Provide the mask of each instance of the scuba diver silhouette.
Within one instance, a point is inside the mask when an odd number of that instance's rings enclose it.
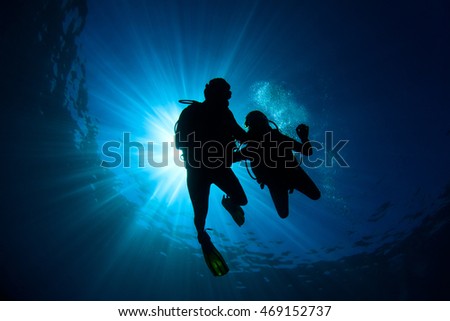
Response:
[[[246,133],[237,123],[231,111],[228,107],[231,96],[230,85],[222,78],[216,78],[209,81],[204,90],[205,101],[201,103],[194,101],[179,101],[191,103],[181,113],[175,128],[175,138],[176,148],[181,150],[187,172],[187,185],[194,212],[194,222],[207,266],[215,276],[225,275],[229,270],[224,259],[214,246],[209,236],[205,230],[205,226],[208,209],[210,188],[213,183],[227,194],[222,198],[222,205],[229,212],[236,223],[240,226],[245,222],[244,212],[240,206],[247,205],[247,197],[238,179],[231,168],[233,161],[233,155],[236,148],[236,140],[243,142],[246,138]]]
[[[245,125],[248,129],[247,136],[248,140],[243,147],[235,157],[235,161],[243,160],[250,160],[250,164],[257,181],[263,189],[266,184],[278,214],[282,218],[286,218],[289,213],[288,193],[292,193],[294,189],[300,191],[312,200],[320,199],[321,193],[313,181],[301,167],[292,151],[299,152],[307,156],[311,156],[313,150],[308,138],[309,134],[309,127],[301,123],[296,129],[296,131],[302,143],[282,134],[274,123],[268,120],[267,116],[260,111],[255,110],[250,112],[246,117],[245,121]],[[273,129],[270,125],[270,122],[274,124],[277,128]]]

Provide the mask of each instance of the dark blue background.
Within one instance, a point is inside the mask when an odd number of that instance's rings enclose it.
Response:
[[[408,300],[421,299],[448,300],[448,262],[445,258],[449,241],[449,76],[450,32],[449,5],[444,1],[128,1],[67,1],[24,1],[1,12],[1,91],[2,187],[0,235],[0,298],[18,300],[327,300]],[[311,138],[323,144],[325,131],[333,131],[334,141],[349,140],[342,153],[349,167],[332,166],[306,169],[322,190],[322,198],[316,203],[299,194],[290,195],[291,216],[283,221],[276,215],[268,193],[248,177],[245,168],[236,164],[234,168],[248,196],[245,225],[239,229],[220,206],[221,191],[212,190],[208,220],[212,238],[230,265],[230,273],[220,280],[211,276],[203,261],[192,222],[193,215],[185,185],[185,171],[172,163],[163,168],[137,166],[138,155],[133,154],[131,168],[102,169],[102,145],[109,140],[123,143],[123,132],[129,132],[133,141],[155,143],[155,157],[161,157],[162,142],[172,142],[173,125],[183,107],[177,99],[201,99],[205,83],[213,77],[225,77],[234,91],[229,105],[240,125],[250,110],[261,109],[289,135],[300,121],[311,126]],[[323,150],[316,157],[326,157]]]

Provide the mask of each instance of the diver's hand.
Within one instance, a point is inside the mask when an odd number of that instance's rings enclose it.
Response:
[[[234,151],[232,155],[232,162],[234,163],[239,162],[246,159],[242,153],[241,151]]]
[[[296,129],[297,134],[303,143],[304,142],[309,140],[309,126],[308,126],[304,124],[300,124]]]

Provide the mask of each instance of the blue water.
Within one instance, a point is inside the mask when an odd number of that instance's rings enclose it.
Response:
[[[449,234],[450,132],[449,4],[441,0],[424,3],[365,1],[332,2],[282,1],[135,1],[67,1],[14,6],[2,14],[2,118],[2,198],[0,234],[0,298],[14,300],[257,300],[449,299],[446,254]],[[324,145],[326,132],[333,133],[333,143],[348,141],[340,153],[348,166],[335,163],[305,169],[322,191],[322,198],[315,202],[296,192],[290,196],[290,215],[285,221],[278,217],[268,192],[251,179],[242,163],[232,165],[248,197],[245,225],[238,227],[220,204],[222,192],[213,186],[207,225],[214,243],[228,262],[230,273],[222,278],[213,278],[204,262],[193,224],[193,213],[185,184],[186,174],[173,155],[173,126],[185,105],[178,103],[179,99],[203,100],[204,85],[214,77],[223,77],[231,84],[230,108],[242,127],[246,113],[260,108],[287,134],[295,138],[295,128],[300,122],[310,125],[310,138]],[[104,154],[104,145],[112,141],[119,143],[120,166],[104,168],[100,163],[112,160]],[[125,135],[133,142],[142,144],[145,154],[141,166],[137,148],[124,149]],[[166,145],[167,165],[160,167],[148,162],[162,162]],[[325,149],[315,153],[318,160],[327,158]]]

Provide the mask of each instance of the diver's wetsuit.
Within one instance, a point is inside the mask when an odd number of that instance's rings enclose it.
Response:
[[[289,190],[295,189],[301,192],[310,198],[316,200],[320,198],[320,192],[316,185],[301,167],[292,151],[303,152],[303,144],[287,136],[282,134],[276,129],[271,129],[266,132],[257,134],[249,130],[248,135],[247,147],[241,151],[241,157],[251,160],[251,167],[259,183],[267,186],[269,190],[278,214],[283,218],[288,217],[289,211],[288,194]]]
[[[187,172],[187,184],[194,211],[194,222],[200,238],[205,228],[205,223],[208,210],[209,196],[211,184],[215,184],[230,197],[234,204],[241,206],[247,204],[247,198],[239,181],[231,169],[233,153],[235,146],[235,140],[245,141],[246,133],[237,123],[227,104],[222,106],[206,101],[202,103],[193,103],[182,111],[177,126],[176,135],[179,135],[177,147],[182,150]]]

